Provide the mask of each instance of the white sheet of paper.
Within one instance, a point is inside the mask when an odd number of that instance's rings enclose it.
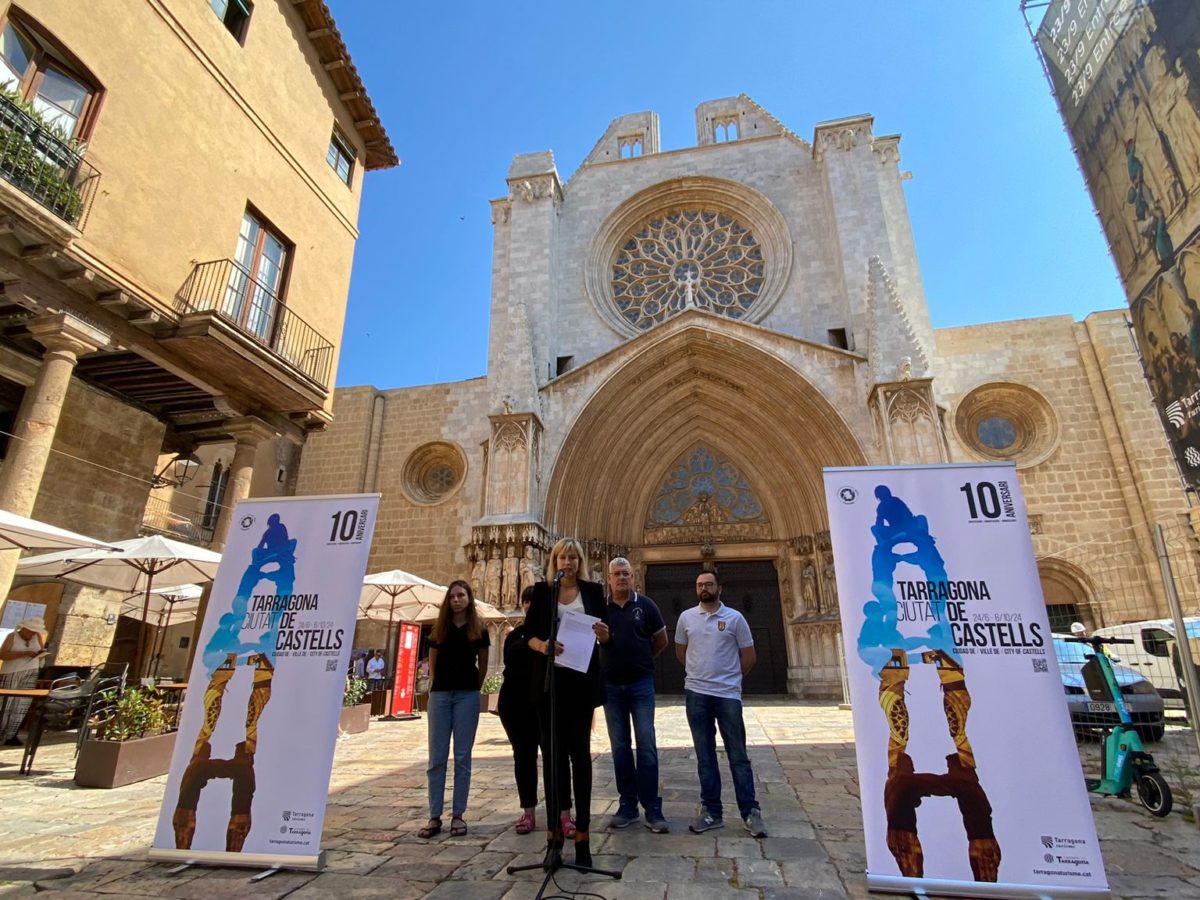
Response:
[[[556,665],[586,673],[590,662],[596,639],[592,629],[594,624],[600,621],[598,618],[568,610],[563,612],[559,625],[557,639],[564,647],[564,652],[556,657]]]

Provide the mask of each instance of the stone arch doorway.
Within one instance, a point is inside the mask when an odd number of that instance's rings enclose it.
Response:
[[[737,569],[744,582],[733,594],[750,589],[763,632],[758,668],[773,674],[763,691],[803,693],[814,642],[806,631],[820,624],[822,641],[836,646],[836,612],[826,608],[820,622],[800,621],[801,571],[827,571],[832,580],[832,558],[826,559],[828,529],[821,474],[823,466],[862,465],[867,459],[852,428],[813,383],[773,353],[753,344],[753,329],[714,322],[712,317],[700,315],[662,340],[647,334],[644,347],[606,380],[585,405],[561,444],[547,487],[544,519],[552,531],[623,549],[634,564],[642,590],[665,573],[658,566],[682,567],[670,575],[682,581],[682,589],[670,592],[681,604],[694,605],[694,576],[703,564]],[[731,493],[667,497],[673,468],[695,451],[707,452],[735,470],[741,487]],[[832,669],[821,676],[836,684],[836,655]],[[673,636],[674,615],[663,609]],[[836,693],[834,683],[816,695]]]
[[[1063,560],[1052,557],[1037,560],[1039,577],[1052,633],[1068,633],[1072,621],[1082,622],[1090,631],[1105,624],[1098,619],[1095,613],[1090,579],[1081,569]]]

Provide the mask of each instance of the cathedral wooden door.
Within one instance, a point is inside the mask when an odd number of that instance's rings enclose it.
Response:
[[[723,590],[722,601],[745,616],[751,629],[757,653],[757,663],[743,682],[743,694],[781,694],[787,692],[787,652],[775,565],[767,561],[723,562],[719,567]],[[659,606],[667,625],[670,644],[656,662],[655,687],[659,694],[682,694],[684,689],[684,670],[675,660],[674,647],[675,626],[681,611],[696,605],[695,580],[701,566],[690,564],[660,564],[647,566],[645,592]]]

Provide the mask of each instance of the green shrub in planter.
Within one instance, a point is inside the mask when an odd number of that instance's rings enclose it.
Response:
[[[489,695],[498,693],[503,682],[503,673],[495,672],[485,678],[481,687],[480,694]]]
[[[362,703],[368,689],[368,681],[364,678],[360,678],[348,677],[346,683],[342,706],[345,707],[352,707]]]
[[[127,688],[118,697],[113,691],[102,694],[102,711],[93,718],[93,733],[96,740],[123,742],[163,733],[170,730],[164,697],[154,688]]]

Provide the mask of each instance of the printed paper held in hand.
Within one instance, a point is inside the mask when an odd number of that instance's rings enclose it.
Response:
[[[564,647],[564,652],[556,657],[556,665],[586,673],[596,640],[593,630],[593,625],[600,621],[599,618],[567,610],[562,613],[559,625],[557,639]]]

